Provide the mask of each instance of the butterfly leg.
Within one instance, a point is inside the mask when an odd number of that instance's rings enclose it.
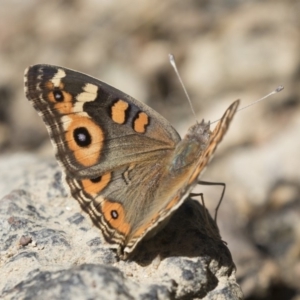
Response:
[[[217,224],[217,217],[218,211],[223,199],[225,192],[226,188],[226,184],[221,182],[212,182],[200,181],[199,179],[198,184],[203,185],[207,185],[211,186],[216,185],[221,186],[223,187],[220,199],[216,207],[215,212],[214,220]]]
[[[221,239],[217,225],[209,215],[208,210],[207,210],[205,205],[203,193],[190,193],[190,196],[193,197],[193,196],[196,197],[200,196],[202,205],[204,210],[204,221],[206,225],[205,227],[207,231],[207,235],[217,241],[220,241]]]
[[[204,210],[205,220],[206,224],[209,224],[208,212],[207,211],[204,200],[204,196],[203,193],[191,193],[188,195],[192,197],[196,197],[200,196],[201,202]]]

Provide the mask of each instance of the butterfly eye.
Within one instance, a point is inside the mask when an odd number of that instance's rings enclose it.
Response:
[[[54,98],[56,102],[62,102],[64,101],[64,97],[62,92],[59,90],[53,92]]]
[[[101,181],[102,177],[103,176],[101,176],[94,178],[90,179],[91,182],[95,183],[99,183]]]
[[[117,219],[119,216],[117,211],[116,210],[112,210],[111,212],[111,216],[113,219]]]
[[[90,145],[92,141],[91,136],[87,129],[84,127],[79,127],[74,130],[73,135],[74,139],[78,146],[82,147],[86,147]]]

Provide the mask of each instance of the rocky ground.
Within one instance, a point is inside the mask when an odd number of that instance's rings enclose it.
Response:
[[[298,0],[278,1],[157,1],[102,1],[12,1],[0,1],[0,199],[0,271],[1,292],[7,299],[40,296],[64,299],[76,294],[79,299],[98,297],[101,290],[103,298],[119,294],[126,299],[206,299],[240,299],[242,289],[245,299],[300,299],[300,162],[299,158],[300,140],[299,70],[300,66],[300,4]],[[97,231],[64,189],[61,178],[44,125],[24,96],[23,89],[23,71],[29,64],[44,63],[65,66],[92,75],[145,102],[169,120],[182,136],[195,121],[180,85],[168,61],[170,51],[176,56],[178,67],[194,104],[198,119],[217,120],[232,101],[238,98],[246,105],[268,93],[281,84],[286,88],[281,93],[239,113],[235,118],[227,135],[202,179],[208,181],[225,182],[228,188],[219,213],[218,224],[221,236],[228,246],[210,239],[202,223],[202,207],[189,200],[177,214],[177,218],[192,210],[196,221],[188,225],[183,218],[172,220],[166,230],[140,249],[140,256],[129,263],[117,261],[113,253],[102,242]],[[181,245],[180,236],[193,252],[179,250],[157,260],[151,249],[160,249],[162,241],[175,235],[177,240],[168,240],[168,246]],[[201,186],[196,190],[204,192],[207,207],[212,214],[220,196],[220,188]]]

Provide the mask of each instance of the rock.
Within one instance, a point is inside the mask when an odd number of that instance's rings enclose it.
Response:
[[[188,199],[175,213],[166,227],[154,237],[140,244],[132,257],[127,261],[120,261],[103,240],[99,230],[91,224],[88,216],[82,215],[76,201],[68,197],[62,181],[60,171],[55,162],[24,156],[24,165],[30,160],[30,168],[22,172],[10,170],[15,181],[19,183],[18,189],[12,191],[0,200],[0,219],[1,233],[0,237],[1,253],[1,262],[0,289],[4,299],[18,298],[43,299],[89,299],[93,298],[112,299],[219,299],[242,299],[242,293],[235,279],[235,267],[228,249],[220,237],[215,224],[197,200]],[[1,162],[0,168],[11,161],[7,159]],[[28,241],[20,246],[20,238],[24,240]],[[18,161],[22,161],[21,154]]]

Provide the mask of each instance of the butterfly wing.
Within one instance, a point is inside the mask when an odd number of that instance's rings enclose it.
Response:
[[[236,100],[229,106],[219,121],[211,134],[210,133],[209,141],[206,148],[203,152],[199,157],[197,162],[195,170],[189,181],[190,183],[198,179],[200,175],[204,170],[209,162],[212,158],[215,151],[218,145],[222,140],[227,131],[232,120],[236,112],[240,102],[240,100]]]
[[[43,118],[52,141],[56,149],[56,156],[66,173],[66,179],[73,197],[78,200],[82,208],[89,214],[95,225],[101,229],[106,240],[119,248],[120,256],[124,247],[132,238],[133,232],[137,233],[139,227],[145,230],[144,223],[152,219],[153,214],[157,213],[155,201],[157,187],[164,173],[168,158],[180,140],[179,135],[165,119],[149,107],[114,88],[98,80],[83,74],[65,68],[46,65],[35,65],[25,70],[25,92],[27,97]],[[136,242],[131,243],[135,246]]]
[[[184,200],[225,133],[237,107],[235,104],[228,109],[212,134],[208,142],[196,144],[191,147],[190,137],[180,146],[181,141],[177,132],[164,118],[147,106],[116,89],[98,80],[83,74],[60,67],[45,65],[35,65],[25,71],[25,91],[28,98],[43,118],[56,150],[56,156],[66,172],[66,178],[74,198],[78,200],[82,208],[89,214],[95,225],[101,229],[106,240],[117,247],[120,256],[126,257],[147,233],[165,221]],[[174,169],[178,164],[181,160],[180,171]],[[190,151],[193,147],[197,151]]]
[[[168,150],[172,150],[180,139],[178,134],[168,121],[146,105],[134,99],[122,92],[92,77],[65,68],[47,65],[35,65],[25,70],[25,92],[27,97],[32,103],[35,108],[42,116],[54,145],[56,149],[56,157],[68,174],[77,177],[95,177],[121,165],[128,165],[133,162],[155,160]]]
[[[134,250],[140,240],[147,234],[164,225],[166,221],[188,196],[191,190],[196,183],[198,178],[211,158],[217,146],[221,142],[238,107],[239,101],[236,101],[228,108],[212,133],[209,129],[209,123],[196,124],[194,133],[185,140],[181,141],[182,145],[178,144],[176,150],[172,152],[172,156],[163,158],[157,161],[147,162],[140,164],[133,164],[106,174],[96,182],[89,180],[80,181],[73,178],[67,178],[74,196],[89,214],[96,225],[101,228],[108,242],[119,245],[119,256],[125,258]],[[191,150],[195,147],[196,151]],[[114,183],[109,185],[110,181]]]

